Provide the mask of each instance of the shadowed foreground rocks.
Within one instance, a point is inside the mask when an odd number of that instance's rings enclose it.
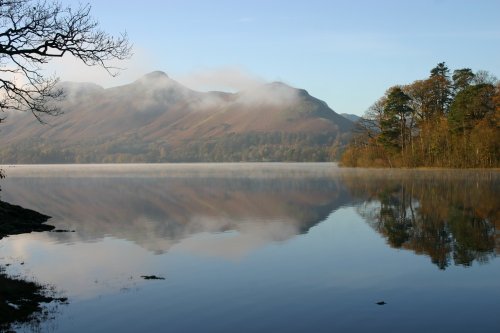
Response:
[[[68,300],[64,298],[56,298],[49,294],[49,288],[34,282],[26,281],[19,277],[10,277],[5,272],[5,267],[0,266],[0,332],[7,332],[11,331],[13,325],[26,323],[30,323],[34,327],[48,317],[50,317],[50,311],[45,310],[43,304],[54,303],[64,303]],[[44,224],[50,217],[32,210],[0,201],[0,239],[6,236],[25,233],[29,233],[35,231],[48,231],[54,229],[54,226]]]
[[[35,231],[49,231],[54,229],[54,226],[44,224],[50,217],[32,210],[0,201],[0,239],[7,236],[16,234],[29,233]]]
[[[47,304],[51,303],[56,304],[67,303],[67,298],[57,298],[50,294],[46,287],[34,282],[24,280],[20,278],[13,278],[6,275],[0,266],[0,332],[8,332],[12,329],[12,325],[27,323],[31,323],[31,327],[35,327],[43,321],[49,319],[52,313],[46,309],[43,304]]]

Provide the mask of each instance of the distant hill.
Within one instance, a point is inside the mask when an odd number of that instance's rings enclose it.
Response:
[[[304,90],[294,88],[278,82],[261,85],[249,90],[236,93],[194,91],[171,79],[164,72],[152,72],[130,84],[107,89],[91,83],[60,83],[67,97],[61,104],[62,116],[45,118],[49,125],[39,124],[31,114],[11,114],[0,128],[0,163],[91,163],[114,162],[197,162],[228,161],[323,161],[332,159],[332,146],[346,143],[353,123],[331,110],[326,103],[310,95]]]
[[[361,118],[361,117],[354,114],[341,113],[340,115],[345,118],[355,123],[356,122]]]

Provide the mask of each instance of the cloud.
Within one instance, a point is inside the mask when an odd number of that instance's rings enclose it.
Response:
[[[10,237],[1,250],[17,261],[26,262],[26,265],[10,272],[24,276],[34,275],[39,282],[43,284],[47,283],[64,292],[64,296],[71,298],[84,299],[89,299],[106,294],[112,294],[127,289],[139,287],[145,282],[139,277],[146,273],[153,272],[161,274],[165,274],[154,265],[154,259],[145,249],[122,240],[109,238],[105,241],[83,242],[76,242],[70,246],[55,242],[50,233],[35,233]],[[121,259],[127,257],[126,263]]]
[[[92,82],[107,88],[127,84],[137,80],[146,74],[151,72],[160,70],[170,74],[169,68],[151,67],[159,63],[152,54],[141,48],[135,48],[133,58],[123,61],[110,62],[110,65],[121,69],[116,77],[111,76],[106,70],[98,66],[90,67],[83,64],[80,60],[70,56],[58,59],[53,59],[44,69],[46,75],[55,75],[59,77],[61,81],[80,82]],[[267,82],[264,79],[256,75],[251,74],[235,66],[228,66],[211,69],[206,69],[173,75],[173,79],[193,90],[206,91],[218,90],[222,91],[233,92],[251,89]]]
[[[239,260],[246,256],[257,249],[272,243],[285,241],[294,237],[300,234],[300,222],[289,218],[266,220],[252,218],[247,219],[235,220],[226,224],[234,227],[231,231],[220,233],[208,232],[200,233],[184,239],[174,246],[175,250],[196,254],[197,255],[218,257],[233,260]],[[203,217],[203,223],[210,222],[210,218]],[[219,231],[222,220],[215,220],[215,225],[219,224]]]
[[[264,104],[271,105],[283,105],[296,103],[299,91],[285,84],[275,82],[271,84],[261,77],[248,73],[237,67],[221,67],[223,68],[210,69],[194,72],[176,77],[175,79],[182,84],[194,90],[201,91],[214,91],[239,92],[236,102],[245,105],[260,105]],[[227,102],[222,99],[218,96],[206,96],[203,100],[198,102],[200,109],[212,108],[225,105]]]
[[[248,89],[239,94],[238,98],[238,102],[250,106],[260,105],[264,104],[270,106],[281,106],[292,105],[298,102],[300,95],[300,91],[280,82],[276,82],[269,84]]]
[[[234,92],[235,91],[245,90],[264,84],[265,80],[262,78],[248,73],[236,67],[223,67],[221,68],[204,70],[190,73],[178,76],[176,80],[190,88],[196,90],[208,91],[211,90],[218,90]]]
[[[57,75],[62,81],[83,82],[90,82],[95,83],[107,88],[130,83],[145,74],[157,69],[150,66],[156,62],[152,54],[141,48],[135,47],[133,56],[129,59],[122,61],[112,61],[108,64],[121,70],[117,71],[118,75],[114,77],[101,67],[97,66],[87,66],[75,57],[69,56],[54,59],[43,69],[47,75]]]

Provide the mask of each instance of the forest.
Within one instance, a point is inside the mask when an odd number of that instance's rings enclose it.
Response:
[[[443,61],[432,69],[427,79],[415,81],[411,84],[393,86],[369,108],[357,123],[351,140],[341,158],[341,165],[355,167],[440,167],[463,168],[495,168],[500,166],[500,132],[498,127],[500,116],[500,81],[485,70],[474,73],[470,68],[455,69],[452,73]]]
[[[308,133],[264,132],[249,132],[247,133],[232,133],[219,137],[203,140],[190,140],[176,145],[172,145],[165,141],[149,141],[136,134],[109,139],[101,139],[97,138],[92,141],[76,145],[68,145],[63,142],[48,142],[40,138],[34,138],[21,144],[12,144],[0,151],[0,163],[7,164],[86,163],[147,163],[182,162],[263,162],[321,162],[330,161],[336,158],[339,141],[328,133],[322,133],[312,134]]]

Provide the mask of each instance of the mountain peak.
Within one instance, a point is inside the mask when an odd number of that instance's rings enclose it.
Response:
[[[162,88],[175,86],[180,85],[168,76],[165,72],[161,71],[153,71],[146,74],[134,81],[135,84],[143,85],[149,87]]]
[[[209,92],[199,92],[189,89],[160,71],[154,71],[129,84],[100,90],[96,93],[82,89],[60,104],[64,116],[58,117],[49,128],[41,126],[26,114],[1,127],[0,142],[9,144],[0,144],[0,164],[28,162],[36,163],[101,162],[130,162],[137,161],[160,162],[279,161],[328,160],[333,142],[347,142],[353,123],[337,114],[324,102],[310,95],[305,91],[279,82],[255,85],[237,93]],[[51,154],[33,154],[39,141],[57,153]],[[112,139],[113,148],[109,143]]]
[[[270,86],[283,87],[292,87],[287,84],[281,81],[274,81],[267,84]]]
[[[162,79],[169,79],[169,77],[165,72],[161,71],[153,71],[143,76],[143,79],[149,79],[147,80],[155,79],[153,80]]]
[[[283,92],[296,94],[298,96],[309,96],[308,92],[304,89],[296,88],[285,83],[280,81],[276,81],[268,83],[262,87],[266,88],[264,89],[269,89],[273,91]]]

